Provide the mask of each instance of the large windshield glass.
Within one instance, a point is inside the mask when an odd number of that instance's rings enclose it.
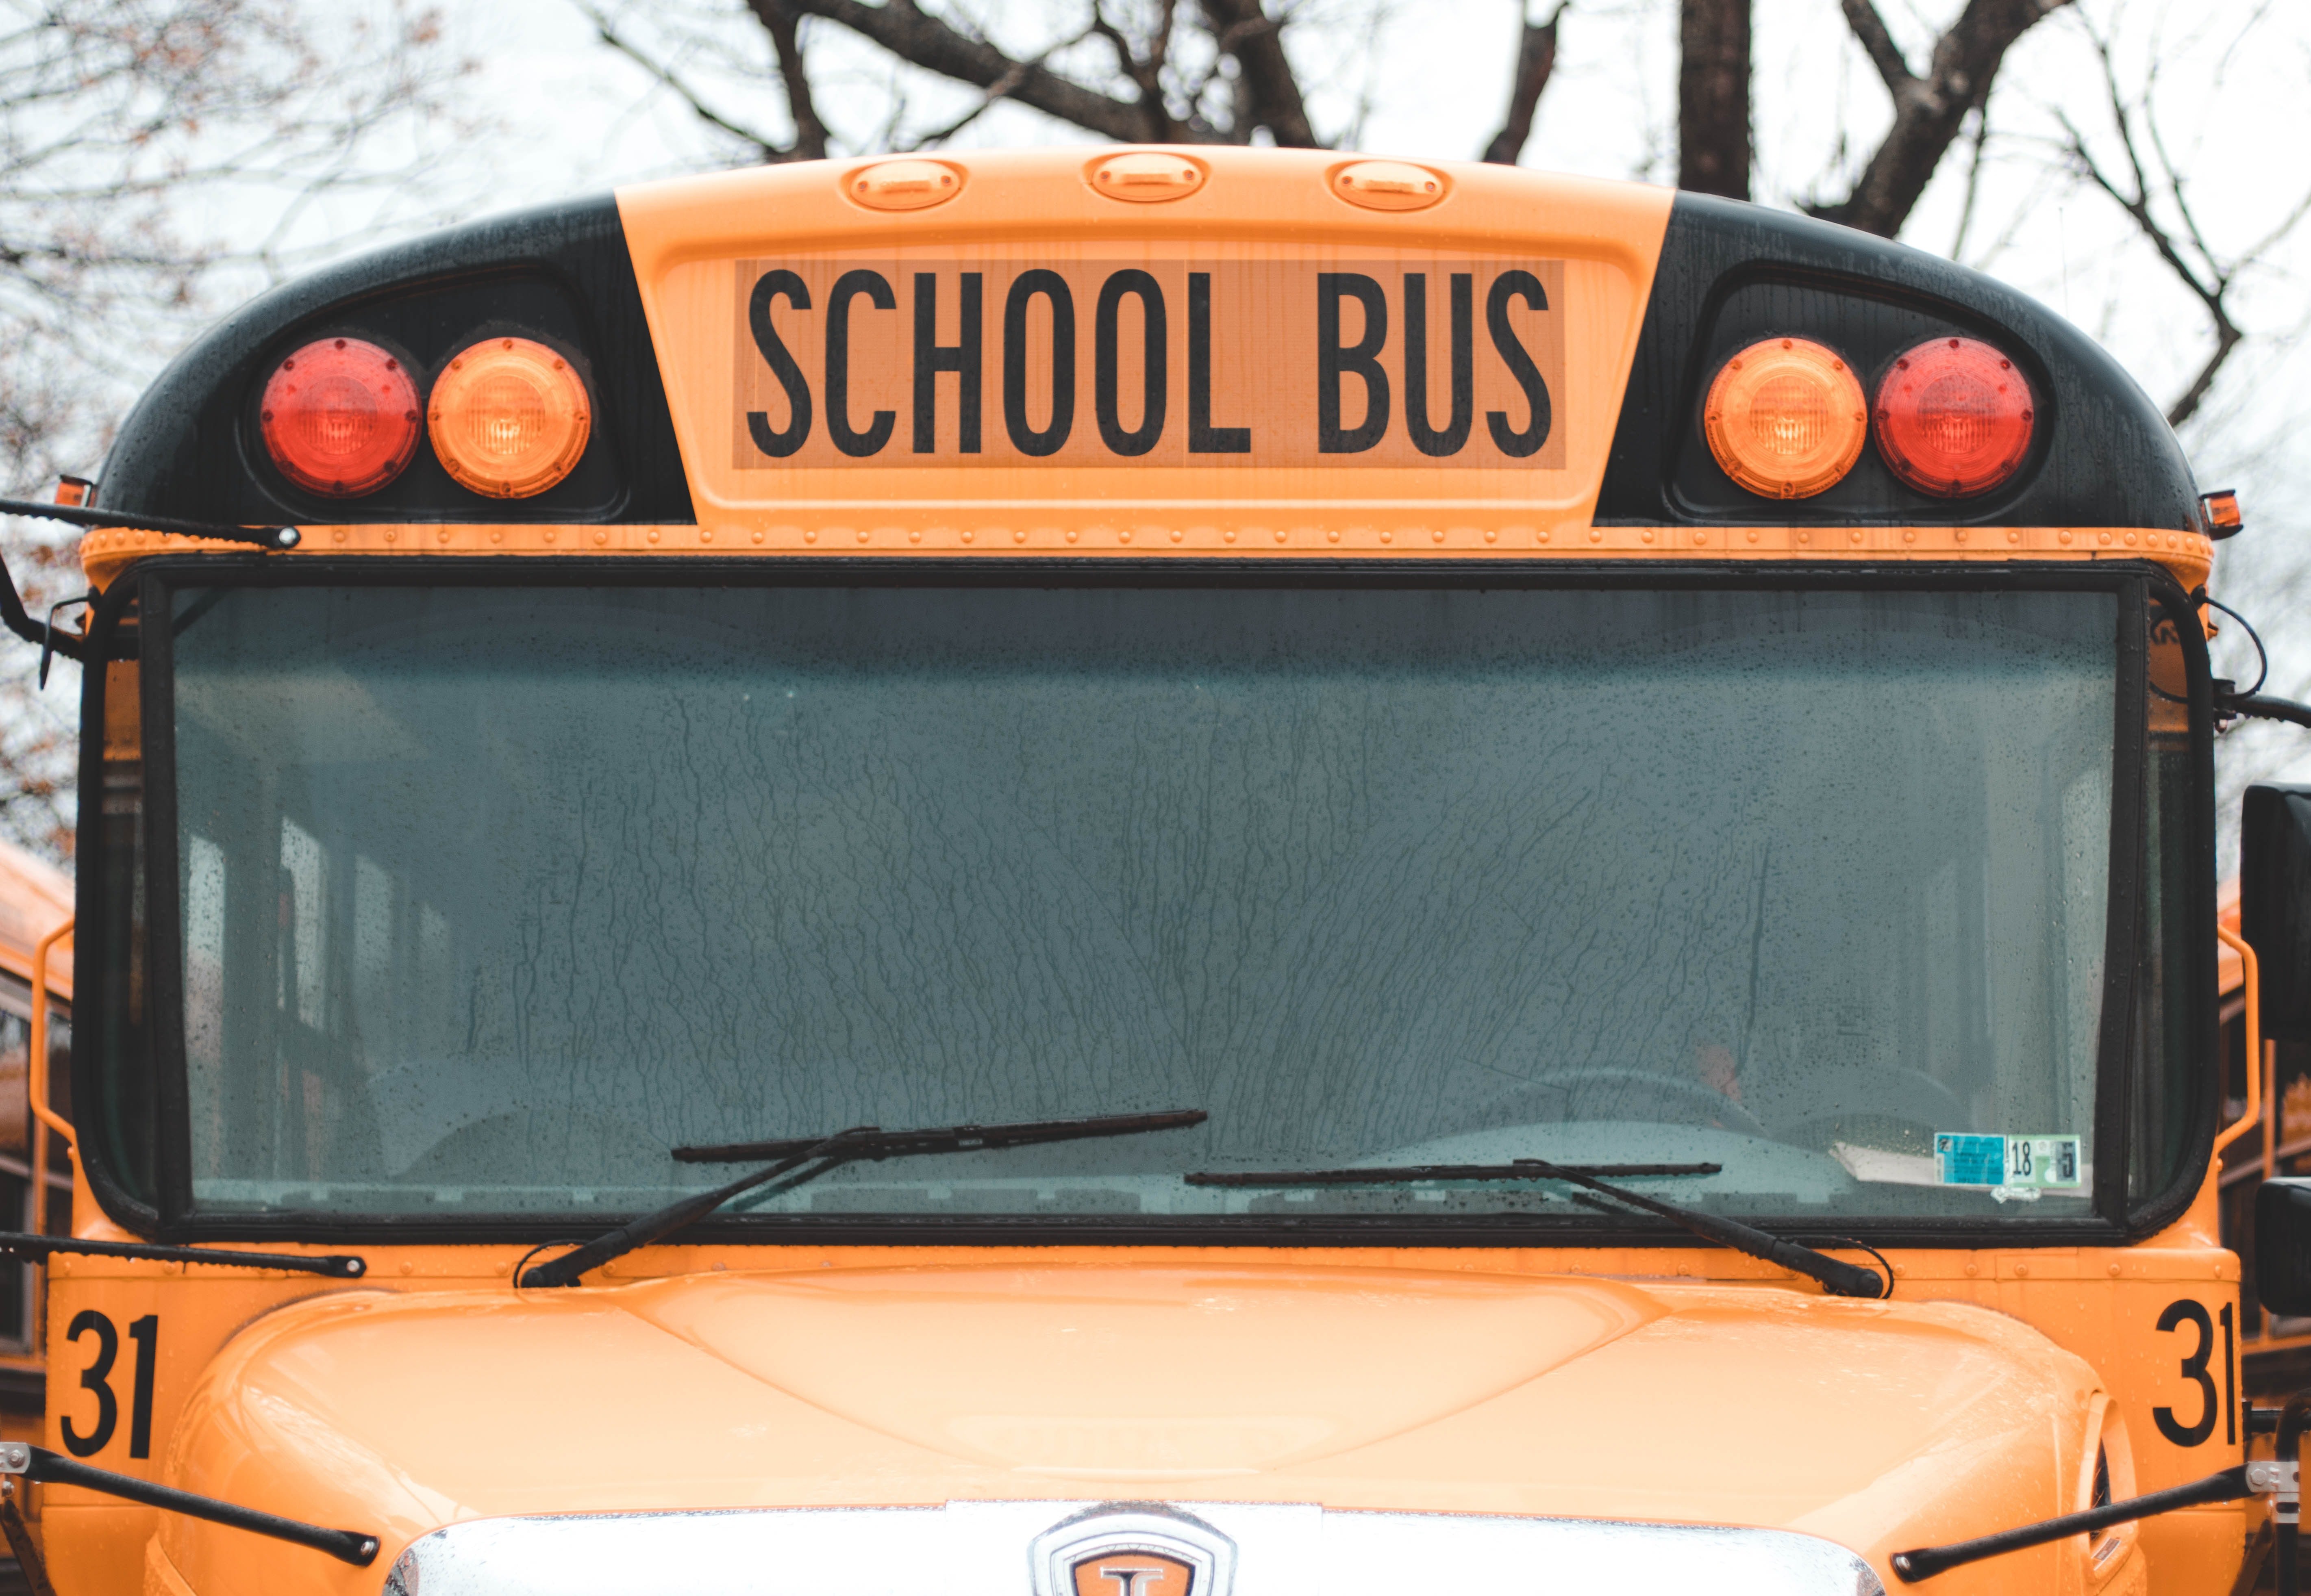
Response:
[[[1264,1188],[1190,1184],[1185,1173],[1513,1161],[1715,1164],[1645,1183],[1659,1197],[1751,1216],[2077,1217],[2089,1210],[2112,809],[2118,601],[2108,592],[859,586],[179,589],[173,655],[182,1034],[191,1197],[202,1213],[596,1216],[647,1208],[733,1173],[671,1158],[677,1145],[1197,1107],[1198,1129],[861,1165],[737,1206],[760,1217],[1496,1215],[1598,1225],[1561,1187],[1476,1182]]]

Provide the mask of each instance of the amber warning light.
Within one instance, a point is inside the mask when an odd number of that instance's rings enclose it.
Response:
[[[436,379],[430,398],[429,426],[435,452],[453,479],[476,493],[493,498],[527,498],[544,492],[566,477],[584,451],[590,430],[590,403],[584,385],[564,358],[539,342],[511,336],[485,339],[455,355]]]
[[[1866,406],[1859,383],[1840,356],[1818,343],[1783,337],[1754,344],[1731,358],[1711,384],[1705,408],[1705,431],[1713,455],[1729,477],[1752,493],[1772,498],[1792,499],[1817,495],[1843,479],[1859,458],[1867,431]]]
[[[282,474],[301,487],[332,498],[369,494],[394,480],[412,459],[421,432],[417,388],[401,362],[384,349],[358,339],[338,337],[309,343],[283,360],[268,380],[260,401],[260,431],[268,453]]]

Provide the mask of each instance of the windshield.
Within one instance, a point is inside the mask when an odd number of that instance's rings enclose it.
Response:
[[[1201,1108],[1200,1126],[1135,1137],[859,1164],[732,1205],[757,1217],[1487,1216],[1598,1225],[1560,1185],[1485,1180],[1245,1186],[1184,1175],[1408,1164],[1674,1163],[1716,1169],[1642,1180],[1660,1199],[1749,1216],[2080,1216],[2089,1211],[2112,806],[2119,607],[2112,592],[1378,587],[371,587],[179,589],[172,666],[185,1131],[196,1212],[602,1217],[650,1208],[738,1172],[673,1158],[674,1147],[892,1129]]]

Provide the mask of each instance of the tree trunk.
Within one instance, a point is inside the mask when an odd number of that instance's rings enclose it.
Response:
[[[1751,0],[1681,0],[1679,97],[1679,188],[1744,200],[1749,199],[1753,150],[1750,109]]]

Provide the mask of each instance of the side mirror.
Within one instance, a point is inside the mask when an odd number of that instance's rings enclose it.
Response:
[[[2311,1314],[2311,1178],[2273,1178],[2263,1182],[2256,1190],[2254,1234],[2255,1295],[2267,1313],[2293,1316]]]
[[[2289,1042],[2311,1041],[2311,788],[2256,786],[2246,789],[2242,807],[2240,862],[2241,936],[2255,952],[2259,973],[2261,1034]]]

